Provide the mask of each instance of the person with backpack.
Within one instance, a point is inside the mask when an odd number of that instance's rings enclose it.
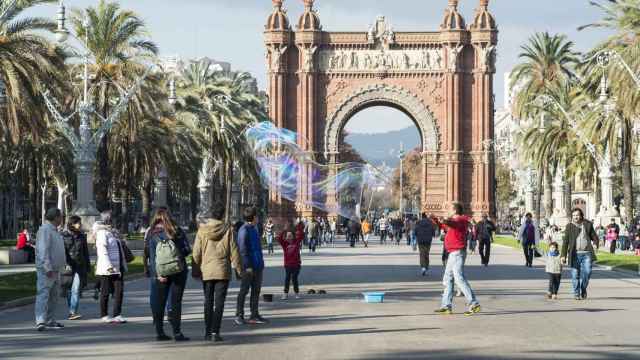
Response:
[[[67,302],[69,310],[68,320],[77,320],[83,317],[78,311],[81,290],[87,285],[87,280],[90,269],[90,259],[86,235],[81,228],[81,217],[74,215],[70,217],[67,229],[62,235],[64,240],[66,260],[69,271],[63,276],[69,279],[62,282],[68,284],[67,291]]]
[[[125,318],[121,316],[124,287],[123,276],[127,269],[127,265],[124,256],[121,243],[117,233],[112,227],[112,215],[111,211],[103,211],[100,217],[102,219],[94,224],[93,229],[96,241],[96,249],[97,257],[95,274],[100,283],[100,295],[99,299],[101,320],[106,323],[122,324],[128,322]],[[113,312],[111,317],[108,313],[108,306],[109,298],[112,293],[113,301]]]
[[[153,236],[152,228],[150,226],[149,220],[147,220],[144,236],[143,264],[144,274],[149,280],[149,302],[152,314],[155,312],[159,302],[158,297],[157,283],[158,285],[155,263],[157,240],[158,238]],[[171,293],[171,289],[169,286],[169,295],[168,293],[165,309],[166,313],[170,314],[172,294]],[[158,217],[159,213],[168,211],[168,207],[159,207],[153,217],[154,218]]]
[[[194,270],[199,268],[200,275],[196,270],[192,272],[194,277],[201,277],[205,299],[204,306],[205,329],[204,340],[219,342],[223,341],[220,333],[225,301],[232,273],[231,265],[239,272],[240,277],[244,277],[241,256],[235,240],[232,227],[223,221],[225,209],[224,204],[219,202],[212,207],[211,216],[200,217],[200,223],[193,250],[193,258]]]
[[[154,308],[153,319],[156,331],[156,340],[161,341],[171,340],[164,332],[163,326],[166,304],[169,294],[171,294],[171,307],[169,311],[169,319],[173,332],[173,338],[176,342],[189,341],[188,337],[184,336],[181,330],[182,300],[187,280],[188,270],[186,259],[191,253],[191,248],[185,233],[180,227],[175,226],[169,215],[168,211],[158,211],[152,221],[150,235],[155,243],[155,265],[157,298],[158,302]]]
[[[430,250],[433,238],[435,235],[435,230],[434,225],[427,215],[426,213],[422,213],[420,221],[416,223],[414,228],[415,236],[419,252],[419,260],[422,276],[426,276],[429,270],[429,258]]]
[[[620,228],[618,224],[616,223],[615,218],[612,218],[610,223],[607,227],[606,234],[606,242],[607,246],[609,249],[611,254],[614,254],[616,249],[616,243],[618,239],[620,232]]]
[[[237,242],[238,248],[242,258],[242,271],[245,275],[243,276],[239,293],[237,298],[236,317],[235,322],[238,326],[247,323],[244,319],[244,311],[246,296],[251,289],[250,302],[251,316],[248,321],[249,324],[263,324],[268,322],[259,313],[259,300],[263,277],[264,262],[261,242],[255,225],[257,220],[255,207],[249,207],[244,210],[244,214],[245,224],[238,230]]]

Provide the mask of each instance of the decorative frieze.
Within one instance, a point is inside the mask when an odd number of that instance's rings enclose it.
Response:
[[[383,48],[379,50],[346,50],[324,49],[319,52],[318,60],[319,62],[319,71],[324,72],[366,72],[384,70],[392,72],[403,71],[437,72],[442,71],[444,66],[442,49],[384,50]]]

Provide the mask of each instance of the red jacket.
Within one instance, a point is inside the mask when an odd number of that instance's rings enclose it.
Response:
[[[22,233],[19,233],[16,246],[16,250],[19,250],[24,248],[27,244],[27,237],[25,233],[24,232],[20,232]]]
[[[284,267],[297,267],[301,266],[300,250],[303,237],[296,236],[294,242],[290,243],[285,240],[285,233],[284,231],[278,236],[277,240],[283,248],[284,258]]]
[[[462,215],[457,215],[450,218],[447,222],[447,226],[448,230],[445,236],[444,245],[447,252],[452,252],[464,249],[466,248],[466,236],[468,231],[469,217]]]

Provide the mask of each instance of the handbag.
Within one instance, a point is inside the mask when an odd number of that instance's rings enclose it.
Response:
[[[191,268],[191,274],[192,278],[197,279],[201,279],[202,277],[202,272],[200,267],[197,263],[193,262],[192,261]]]
[[[126,263],[130,263],[134,261],[135,259],[135,257],[131,250],[130,250],[126,244],[127,243],[123,241],[121,242],[124,258],[126,262]]]

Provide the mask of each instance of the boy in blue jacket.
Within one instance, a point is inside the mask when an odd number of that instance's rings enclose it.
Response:
[[[259,315],[258,305],[263,276],[264,264],[262,249],[260,238],[256,225],[257,221],[256,210],[253,206],[245,209],[244,214],[245,223],[238,229],[237,242],[238,247],[242,260],[243,268],[245,276],[242,277],[240,290],[237,299],[237,306],[235,323],[239,325],[247,323],[252,324],[264,324],[268,321]],[[245,298],[251,288],[250,303],[251,316],[247,322],[244,319]]]

